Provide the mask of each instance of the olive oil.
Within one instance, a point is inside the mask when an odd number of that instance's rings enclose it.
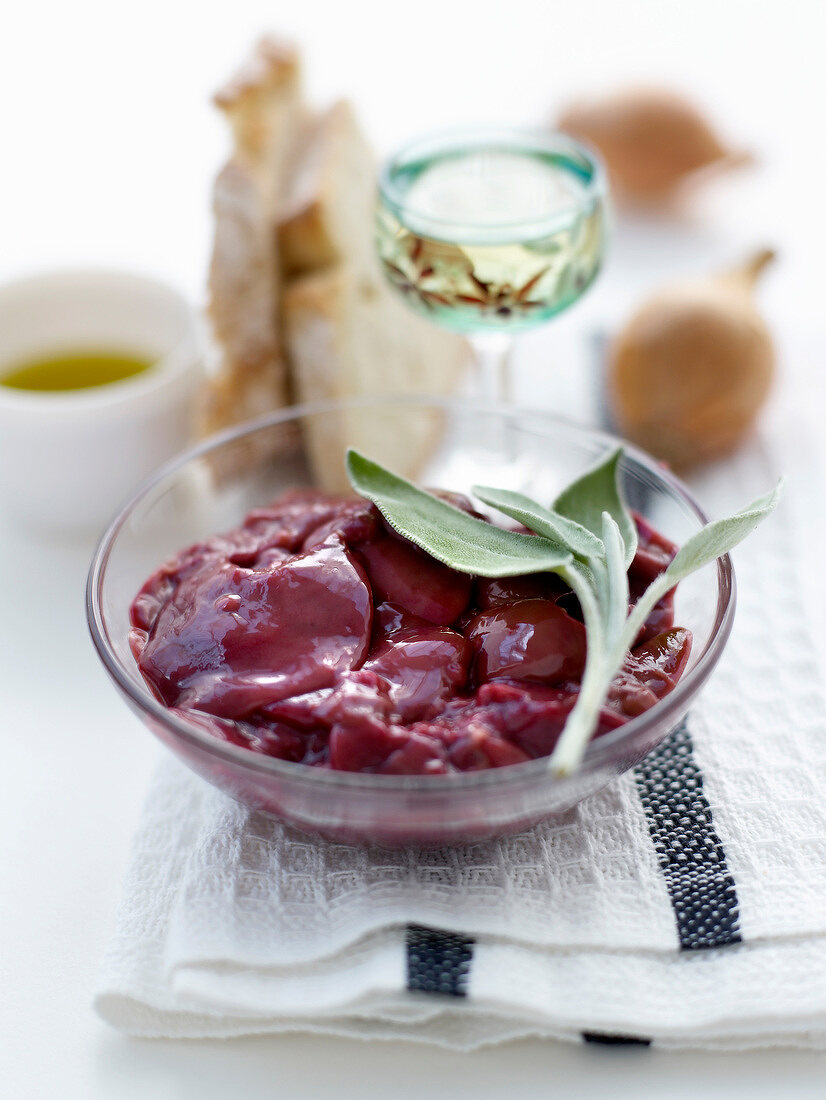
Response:
[[[152,360],[129,353],[118,351],[77,351],[72,353],[48,356],[27,361],[0,375],[0,385],[19,390],[46,392],[71,391],[104,386],[130,378],[149,369],[153,364]]]

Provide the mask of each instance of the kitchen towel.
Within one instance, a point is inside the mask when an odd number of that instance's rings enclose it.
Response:
[[[233,802],[169,759],[158,770],[137,835],[121,909],[96,998],[97,1011],[112,1025],[138,1036],[217,1037],[296,1030],[372,1038],[408,1038],[464,1049],[524,1036],[726,1049],[778,1044],[826,1048],[826,698],[814,627],[823,607],[802,567],[822,513],[822,464],[800,422],[783,417],[737,459],[711,471],[694,487],[711,514],[728,513],[771,485],[781,467],[789,473],[789,489],[779,510],[735,552],[740,603],[731,640],[717,669],[686,720],[637,768],[561,817],[502,841],[440,850],[357,848],[312,839]]]

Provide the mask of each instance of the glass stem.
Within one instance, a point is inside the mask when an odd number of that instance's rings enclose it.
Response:
[[[475,396],[484,401],[497,406],[511,404],[513,396],[511,382],[509,361],[513,343],[512,337],[506,333],[492,332],[473,335],[470,339],[475,354],[476,370]]]

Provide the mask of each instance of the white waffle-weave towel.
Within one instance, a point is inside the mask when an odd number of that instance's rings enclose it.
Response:
[[[137,836],[117,929],[108,953],[95,1005],[106,1021],[141,1036],[219,1037],[300,1029],[341,1035],[417,1039],[464,1049],[520,1036],[643,1042],[672,1047],[732,1048],[774,1044],[826,1047],[826,710],[821,663],[814,645],[814,617],[825,610],[800,572],[804,542],[816,537],[806,500],[819,503],[823,483],[799,425],[786,423],[781,450],[764,441],[695,488],[713,515],[727,513],[769,486],[781,466],[791,475],[788,497],[778,512],[735,553],[741,601],[730,645],[687,723],[637,769],[560,819],[500,842],[436,851],[362,849],[315,841],[241,807],[168,760],[156,776]]]

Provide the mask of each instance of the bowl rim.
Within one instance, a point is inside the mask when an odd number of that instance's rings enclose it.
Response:
[[[415,395],[369,395],[290,406],[215,434],[168,461],[140,485],[103,532],[92,557],[86,584],[86,619],[94,646],[111,679],[132,705],[184,741],[228,763],[265,775],[299,783],[372,791],[403,791],[440,796],[449,788],[470,789],[516,784],[543,777],[554,784],[563,784],[585,772],[610,764],[623,748],[673,716],[681,716],[718,661],[731,631],[736,603],[736,582],[729,553],[716,560],[717,602],[712,633],[693,667],[668,695],[649,710],[590,742],[578,770],[568,777],[555,777],[548,766],[548,757],[486,770],[434,775],[397,775],[338,771],[277,759],[222,740],[183,719],[156,699],[145,686],[138,689],[126,672],[107,634],[101,598],[106,568],[116,540],[138,503],[168,477],[188,463],[224,445],[266,428],[305,417],[344,409],[394,405],[435,408],[448,412],[474,413],[561,427],[610,446],[621,444],[629,457],[666,485],[703,525],[709,519],[683,482],[644,451],[609,432],[583,424],[549,411],[524,409],[517,406],[502,408],[488,402]]]

